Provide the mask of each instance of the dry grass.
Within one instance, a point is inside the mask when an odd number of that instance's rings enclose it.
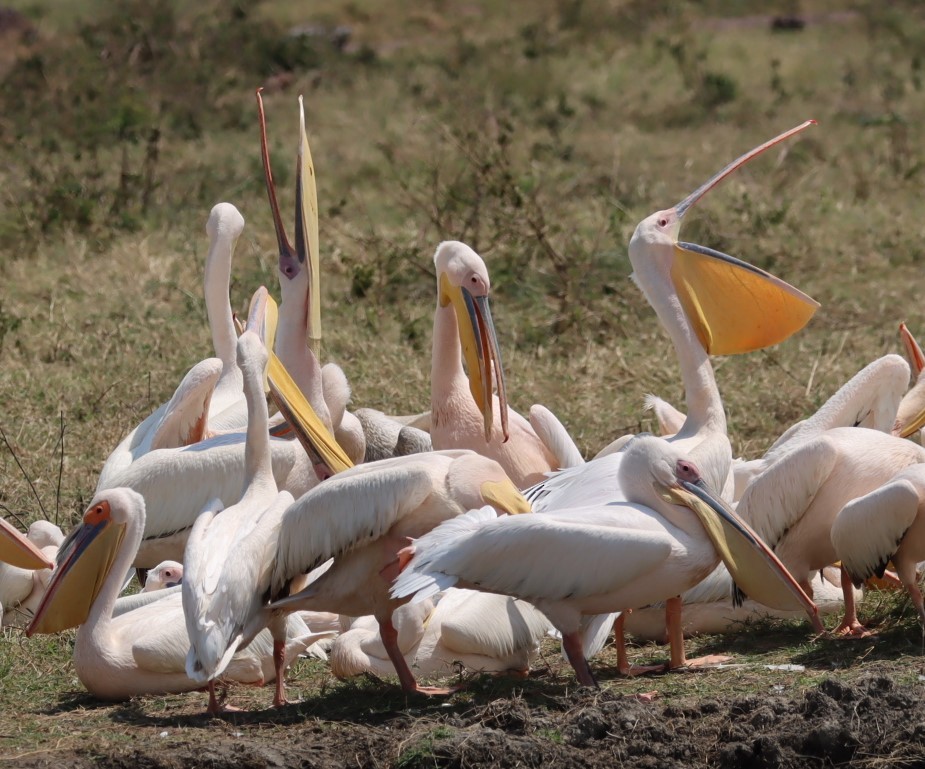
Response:
[[[274,242],[260,175],[253,88],[268,82],[267,109],[278,180],[288,189],[295,147],[296,94],[305,93],[321,203],[327,356],[345,365],[357,404],[410,413],[427,406],[433,281],[431,255],[440,239],[465,238],[483,253],[493,274],[494,310],[515,408],[541,401],[558,413],[588,455],[621,433],[652,427],[641,406],[648,391],[682,404],[681,386],[668,342],[629,276],[625,245],[637,221],[657,208],[670,206],[737,153],[810,116],[821,125],[728,181],[692,214],[682,235],[767,268],[813,295],[823,306],[806,331],[772,350],[716,362],[735,448],[755,457],[789,424],[811,412],[849,376],[875,357],[897,349],[897,322],[925,334],[920,289],[925,212],[921,191],[925,121],[921,57],[925,20],[918,5],[863,4],[843,14],[834,3],[803,2],[812,22],[801,32],[773,33],[748,4],[689,4],[563,0],[526,3],[503,15],[489,2],[363,3],[326,0],[311,9],[283,0],[260,4],[247,19],[221,4],[196,16],[170,4],[23,2],[40,33],[0,81],[0,282],[0,423],[13,451],[0,449],[0,505],[28,520],[44,514],[11,454],[15,451],[48,515],[69,524],[90,499],[101,464],[118,439],[170,393],[184,371],[210,350],[200,286],[207,212],[219,199],[234,202],[249,221],[234,262],[233,301],[240,308],[259,283],[275,286]],[[83,696],[68,667],[68,638],[24,640],[9,632],[0,643],[0,681],[26,705],[27,719],[0,711],[0,749],[71,748],[94,729],[115,727],[109,740],[129,739],[120,721],[142,713],[149,736],[200,708],[188,698],[158,698],[102,709]],[[802,633],[780,652],[764,649],[758,660],[835,657],[846,667],[867,655],[860,647],[806,646]],[[297,688],[330,707],[353,686],[334,683],[316,667],[296,671]],[[306,22],[349,26],[352,38],[341,52],[319,37],[292,43],[284,29]],[[714,678],[678,676],[658,685],[671,696],[709,691]],[[902,621],[891,662],[922,653],[912,621]],[[728,672],[718,680],[746,687],[751,672]],[[756,636],[744,633],[732,649],[748,655]],[[476,683],[471,696],[494,695],[501,684]],[[810,685],[813,679],[787,674],[787,685]],[[556,672],[554,687],[572,684]],[[135,24],[119,22],[129,7]]]

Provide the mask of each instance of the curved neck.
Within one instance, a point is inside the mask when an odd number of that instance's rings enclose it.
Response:
[[[455,311],[451,304],[441,307],[438,301],[434,317],[432,351],[431,390],[432,404],[445,402],[447,397],[456,389],[460,387],[467,388],[466,379],[462,361],[462,353]]]
[[[108,632],[113,616],[113,611],[127,573],[131,567],[141,543],[145,524],[145,510],[139,509],[128,515],[125,534],[118,552],[86,619],[78,631],[78,642],[82,636],[87,637],[94,649],[102,649],[108,642]]]
[[[204,295],[214,350],[223,363],[223,370],[236,367],[236,336],[229,298],[230,272],[235,239],[219,228],[211,243],[206,260],[204,279]]]
[[[708,354],[696,334],[682,306],[673,283],[666,268],[662,269],[655,258],[650,257],[634,260],[632,247],[630,253],[638,283],[671,338],[678,359],[685,391],[687,417],[678,437],[688,437],[706,428],[726,433],[726,417]]]
[[[242,367],[243,375],[243,386],[248,415],[245,446],[245,469],[244,490],[245,494],[253,486],[255,481],[276,483],[273,476],[269,442],[268,409],[263,384],[263,373],[253,360]]]

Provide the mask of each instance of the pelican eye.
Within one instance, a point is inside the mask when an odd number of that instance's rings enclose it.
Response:
[[[658,221],[658,226],[662,227],[666,227],[668,224],[668,220],[665,218],[660,218]]]

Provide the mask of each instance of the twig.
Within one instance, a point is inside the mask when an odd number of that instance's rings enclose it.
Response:
[[[26,531],[28,530],[27,524],[23,521],[21,517],[7,506],[0,503],[0,508],[17,521],[22,528]]]
[[[59,525],[59,513],[61,489],[65,451],[64,443],[65,433],[65,423],[62,409],[59,413],[60,425],[59,446],[60,444],[59,469],[56,491],[55,506],[55,525]]]
[[[0,424],[0,436],[6,446],[30,487],[46,520],[48,519],[48,515],[36,490],[29,476],[23,467],[15,451],[6,436]]]

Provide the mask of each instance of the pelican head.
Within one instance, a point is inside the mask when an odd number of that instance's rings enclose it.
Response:
[[[262,88],[256,91],[261,135],[261,153],[267,190],[279,252],[278,269],[285,302],[287,292],[302,293],[307,297],[306,327],[310,346],[317,357],[319,351],[321,335],[320,298],[319,233],[317,195],[314,168],[306,132],[303,99],[299,96],[300,134],[296,180],[294,244],[289,241],[282,221],[272,174],[267,139],[265,116],[261,93]]]
[[[54,564],[46,557],[36,545],[3,519],[0,519],[0,561],[22,569],[35,570],[47,568],[53,568]]]
[[[183,564],[175,561],[165,561],[148,571],[148,572],[142,592],[151,592],[166,588],[174,587],[182,582],[183,573],[184,569]]]
[[[481,257],[468,246],[458,241],[446,241],[439,245],[434,256],[437,277],[438,307],[445,307],[451,304],[455,312],[460,341],[465,359],[471,394],[483,416],[486,442],[491,440],[493,423],[493,389],[496,384],[499,403],[503,440],[508,440],[507,403],[503,369],[495,330],[489,306],[490,281],[487,268]]]
[[[634,268],[654,258],[668,271],[683,307],[706,351],[710,354],[730,354],[751,351],[779,343],[804,326],[820,305],[802,292],[764,271],[738,259],[706,247],[678,240],[682,220],[689,209],[730,174],[756,156],[816,123],[810,120],[760,145],[733,161],[672,208],[653,213],[638,225],[628,246]]]
[[[91,608],[111,571],[124,539],[130,520],[141,521],[137,527],[139,540],[144,523],[144,501],[141,495],[128,488],[106,489],[96,496],[84,514],[82,523],[69,534],[58,551],[56,570],[32,621],[26,631],[28,636],[38,633],[53,633],[82,624],[89,615]]]

